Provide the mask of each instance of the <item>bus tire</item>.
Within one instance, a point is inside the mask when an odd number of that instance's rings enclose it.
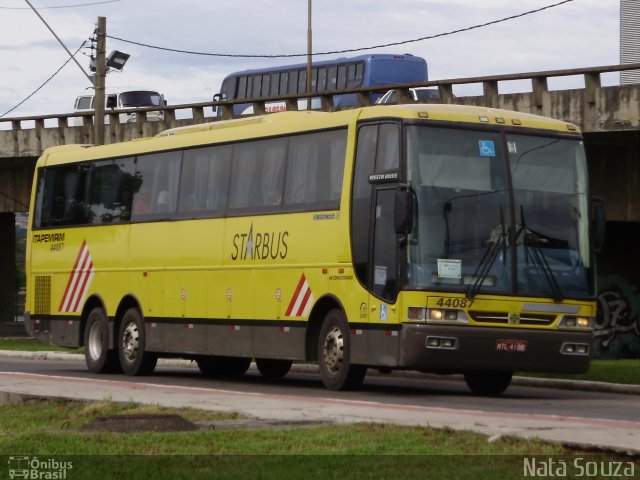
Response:
[[[196,362],[202,374],[208,377],[217,377],[228,378],[239,377],[245,374],[251,363],[251,358],[239,357],[211,356],[201,356],[196,359]]]
[[[145,328],[139,311],[135,308],[130,308],[125,313],[121,321],[118,338],[118,350],[121,367],[125,374],[132,376],[148,375],[152,373],[155,368],[158,358],[156,354],[145,351]]]
[[[109,336],[109,327],[107,317],[103,309],[99,307],[95,307],[90,312],[87,318],[84,333],[84,349],[85,361],[89,371],[96,373],[109,373],[118,372],[120,368],[117,351],[115,349],[109,350],[108,346]]]
[[[512,376],[512,372],[508,371],[469,371],[464,373],[464,377],[467,384],[471,391],[476,394],[486,396],[496,396],[501,394],[507,389],[511,382]]]
[[[291,368],[293,362],[290,360],[256,358],[255,361],[258,370],[263,377],[273,379],[281,378],[287,375]]]
[[[350,362],[350,333],[344,313],[339,309],[333,309],[327,313],[323,321],[320,331],[318,347],[319,367],[321,379],[326,388],[330,390],[346,390],[356,388],[360,386],[366,374],[366,366],[360,365],[355,365]]]

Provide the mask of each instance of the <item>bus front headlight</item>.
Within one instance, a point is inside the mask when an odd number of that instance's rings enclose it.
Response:
[[[593,318],[585,316],[564,316],[559,323],[557,327],[564,329],[589,330],[593,329]]]

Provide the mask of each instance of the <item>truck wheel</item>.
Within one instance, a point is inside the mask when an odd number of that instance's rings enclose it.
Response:
[[[155,368],[157,361],[157,355],[145,351],[145,328],[140,314],[136,308],[130,308],[125,312],[120,325],[118,340],[118,350],[120,363],[125,374],[132,376],[145,375],[151,374]]]
[[[319,366],[321,379],[326,388],[330,390],[346,390],[356,388],[360,386],[366,374],[366,366],[350,364],[350,334],[344,313],[338,309],[332,309],[326,316],[321,326],[318,346]]]
[[[85,362],[90,372],[97,373],[111,373],[120,371],[120,367],[118,359],[117,351],[108,349],[109,329],[107,316],[101,307],[96,307],[91,310],[87,318],[84,334],[84,348]]]

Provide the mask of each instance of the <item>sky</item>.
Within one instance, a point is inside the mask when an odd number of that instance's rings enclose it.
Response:
[[[152,0],[29,0],[72,53],[93,34],[99,15],[107,18],[107,53],[115,49],[131,55],[123,70],[109,72],[106,80],[108,89],[131,86],[161,91],[170,104],[211,101],[226,74],[239,70],[304,62],[306,59],[230,58],[169,52],[123,42],[110,36],[145,44],[194,52],[253,55],[304,54],[307,50],[307,0],[182,0],[175,2]],[[367,50],[361,53],[409,53],[426,59],[431,80],[619,64],[619,0],[574,0],[561,5],[515,19],[464,32],[392,47]],[[313,52],[322,52],[366,47],[436,35],[513,16],[559,2],[554,0],[313,0],[312,16]],[[24,0],[0,0],[0,116],[30,95],[69,59],[69,55]],[[3,118],[72,112],[76,96],[87,92],[91,84],[81,69],[72,60],[35,94]],[[550,88],[581,88],[582,80],[576,77],[549,81]],[[75,57],[88,74],[90,49],[84,48]],[[517,84],[500,85],[501,91],[525,91],[529,86]],[[355,54],[351,54],[316,56],[319,61]],[[617,77],[612,74],[602,82],[615,85]]]

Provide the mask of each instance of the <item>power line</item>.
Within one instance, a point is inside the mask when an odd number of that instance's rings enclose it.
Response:
[[[38,7],[38,10],[49,9],[57,9],[70,8],[90,6],[98,5],[102,4],[113,3],[123,1],[121,0],[106,0],[91,3],[68,5],[56,6],[42,7]],[[4,7],[0,6],[0,9],[5,10],[28,10],[30,7]]]
[[[365,47],[312,53],[315,56],[330,55],[355,52],[408,44],[442,37],[464,32],[500,23],[519,18],[569,3],[575,0],[564,0],[559,2],[536,9],[480,24],[447,32],[413,39],[383,44]],[[143,43],[125,39],[107,34],[108,38],[144,47],[177,53],[206,56],[234,58],[282,58],[307,57],[308,53],[290,54],[277,54],[269,55],[245,54],[210,53],[184,50],[162,47]]]
[[[4,113],[0,115],[0,118],[5,116],[22,105],[34,95],[55,77],[72,59],[86,44],[88,42],[85,40],[79,48],[75,51],[71,57],[66,60],[62,66],[57,69],[54,73],[30,94],[15,106]]]

